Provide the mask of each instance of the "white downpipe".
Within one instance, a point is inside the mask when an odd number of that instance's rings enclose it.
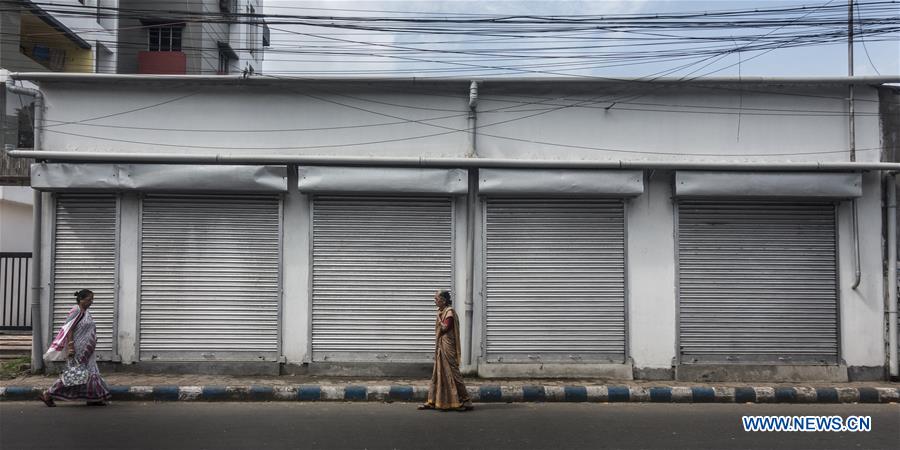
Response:
[[[32,218],[33,222],[32,263],[31,307],[32,313],[32,340],[31,369],[32,373],[39,373],[44,369],[43,355],[43,334],[41,304],[42,275],[42,212],[43,206],[42,201],[43,197],[41,192],[33,190]],[[10,92],[21,95],[33,96],[35,100],[33,131],[34,135],[33,141],[34,153],[39,153],[42,147],[42,136],[44,104],[43,94],[38,90],[15,86],[9,79],[4,87]]]
[[[887,310],[889,324],[888,328],[889,356],[889,373],[892,378],[900,376],[900,370],[898,370],[898,332],[898,301],[897,258],[897,200],[896,196],[897,186],[896,173],[887,177],[888,184],[887,189],[887,239],[888,253],[887,296],[888,306]]]
[[[474,296],[475,271],[474,267],[475,261],[475,248],[474,244],[476,227],[475,215],[477,204],[478,169],[469,169],[469,188],[467,197],[466,224],[467,236],[465,265],[466,263],[465,334],[466,342],[464,360],[466,365],[471,366],[473,359],[473,353],[475,348],[473,344]],[[478,82],[472,81],[470,85],[469,96],[469,113],[468,117],[470,134],[470,150],[468,156],[472,158],[477,158],[477,120]]]
[[[851,289],[856,290],[861,282],[861,267],[860,244],[860,239],[858,227],[858,203],[857,199],[851,200],[852,216],[852,228],[854,251],[855,277]]]

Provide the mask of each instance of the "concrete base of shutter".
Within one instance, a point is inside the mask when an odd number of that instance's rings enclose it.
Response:
[[[830,382],[849,382],[847,366],[841,365],[790,365],[780,364],[776,365],[758,364],[684,364],[675,368],[675,379],[679,381],[700,382],[805,382],[815,381]]]
[[[560,363],[533,364],[521,363],[508,364],[498,363],[478,364],[478,376],[485,378],[598,378],[620,380],[629,380],[634,379],[633,365],[628,362],[620,364],[596,364],[586,363],[582,364]]]

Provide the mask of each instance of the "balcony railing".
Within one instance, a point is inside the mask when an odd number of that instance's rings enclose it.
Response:
[[[30,185],[30,166],[34,161],[33,159],[15,158],[11,158],[4,152],[0,152],[0,185],[11,185],[26,186]]]
[[[31,253],[5,253],[0,253],[0,315],[2,319],[0,323],[0,329],[26,330],[31,328],[31,319],[29,285],[31,274]]]
[[[178,51],[142,51],[138,53],[138,72],[141,74],[171,74],[182,75],[187,73],[186,58],[186,53]]]

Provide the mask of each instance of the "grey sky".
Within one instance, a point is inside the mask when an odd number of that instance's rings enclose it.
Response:
[[[697,76],[702,75],[835,76],[847,74],[847,41],[829,44],[777,49],[766,52],[743,51],[709,59],[691,58],[641,64],[626,60],[616,63],[595,64],[582,58],[539,60],[528,57],[505,59],[455,53],[499,48],[531,56],[541,54],[529,48],[570,46],[581,41],[558,37],[562,32],[538,39],[500,38],[352,30],[296,25],[272,25],[272,51],[266,52],[264,73],[288,76],[390,76],[409,77],[450,76],[473,77],[507,74],[548,76],[568,74],[586,76],[635,77],[664,73],[683,65],[694,64],[672,72],[671,76]],[[407,17],[431,13],[451,17],[465,17],[458,14],[517,15],[582,15],[667,13],[784,7],[803,5],[815,8],[826,4],[828,0],[716,1],[661,0],[647,1],[383,1],[341,1],[265,0],[265,14],[298,14],[322,16],[392,17],[392,12],[408,12]],[[857,75],[900,75],[900,35],[895,34],[880,37],[889,40],[880,42],[855,40],[855,71]],[[726,30],[736,37],[735,48],[740,36],[784,32],[774,27],[754,30]],[[846,14],[847,0],[833,0],[828,6],[843,6]],[[504,72],[495,68],[512,66],[524,67],[518,71]],[[438,49],[442,52],[412,52],[412,48]],[[684,36],[705,36],[704,32],[678,32]],[[569,51],[580,53],[605,50],[585,49]],[[562,55],[565,51],[555,50],[543,53]],[[586,35],[581,32],[563,35],[569,37]],[[451,61],[441,65],[435,61]],[[633,39],[618,44],[633,43]]]

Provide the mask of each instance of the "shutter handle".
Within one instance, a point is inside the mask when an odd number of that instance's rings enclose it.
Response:
[[[540,358],[540,356],[538,355],[528,355],[527,358],[533,360],[539,360]]]
[[[582,356],[578,355],[568,355],[569,358],[577,361],[581,361],[583,358]]]
[[[376,358],[380,360],[384,360],[388,358],[388,355],[386,354],[380,354],[376,355]]]

